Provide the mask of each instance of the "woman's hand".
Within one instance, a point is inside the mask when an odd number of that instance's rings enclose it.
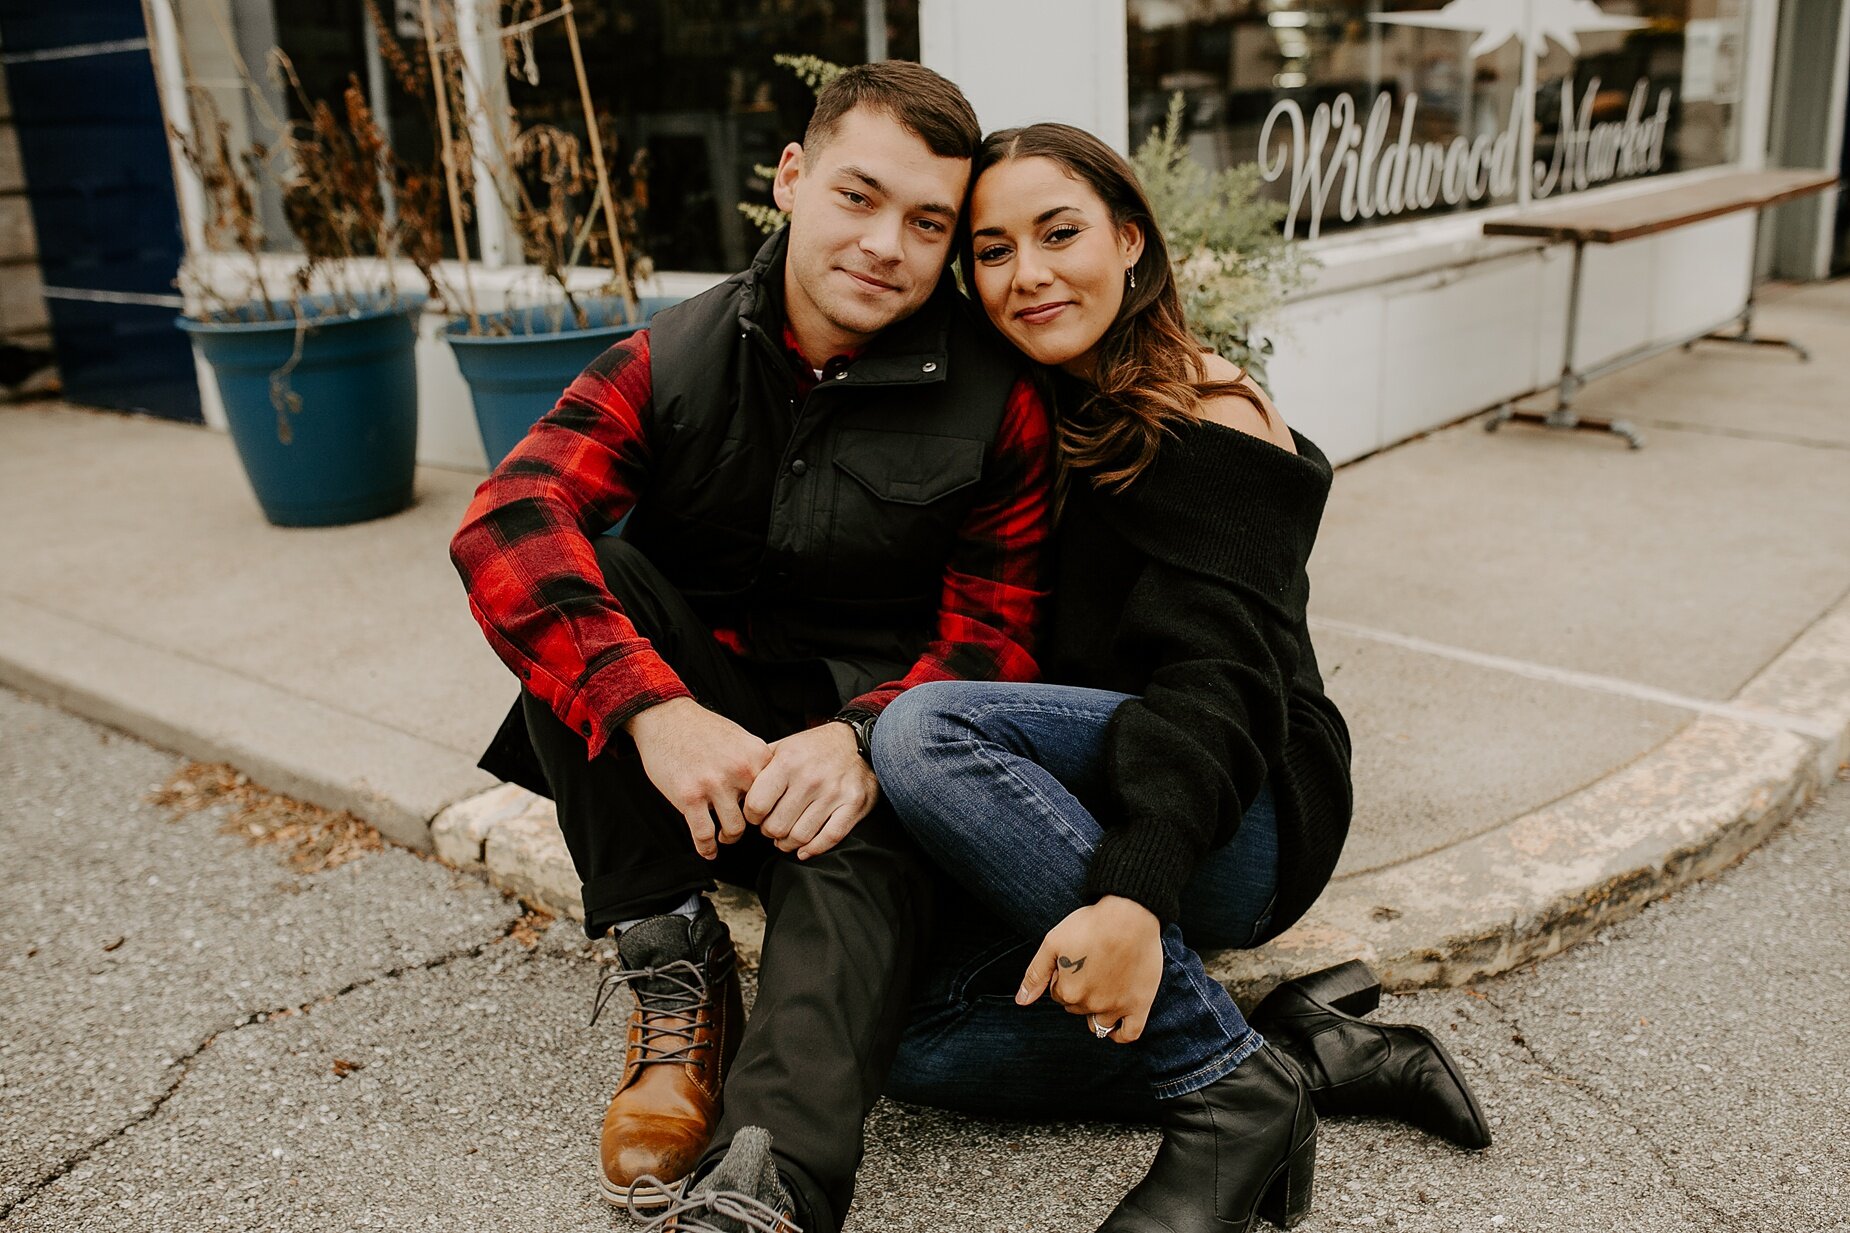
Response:
[[[1025,974],[1016,996],[1017,1005],[1029,1005],[1046,992],[1071,1014],[1092,1016],[1099,1025],[1119,1024],[1109,1038],[1124,1044],[1140,1038],[1161,981],[1163,966],[1160,923],[1148,909],[1130,899],[1108,895],[1096,903],[1074,911],[1048,933]]]

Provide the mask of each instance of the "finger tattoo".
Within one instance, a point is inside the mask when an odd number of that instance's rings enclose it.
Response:
[[[1057,957],[1057,964],[1061,969],[1077,973],[1082,969],[1086,961],[1086,956],[1081,956],[1076,959],[1062,955]]]

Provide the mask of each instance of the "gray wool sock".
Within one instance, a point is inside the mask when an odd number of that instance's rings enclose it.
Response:
[[[703,1196],[742,1195],[762,1206],[769,1213],[795,1212],[795,1206],[778,1173],[769,1130],[751,1125],[738,1131],[724,1156],[711,1172],[694,1185],[687,1198],[696,1201]],[[753,1233],[757,1227],[710,1208],[701,1218],[719,1233]],[[787,1226],[795,1233],[802,1233],[793,1223]]]
[[[666,912],[651,915],[678,915],[690,918],[695,917],[705,903],[704,896],[696,892],[690,893],[682,904]],[[640,917],[617,922],[612,928],[619,937],[630,928],[652,917]]]

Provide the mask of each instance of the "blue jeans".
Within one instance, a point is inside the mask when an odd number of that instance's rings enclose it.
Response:
[[[1062,686],[942,681],[910,688],[884,711],[873,733],[873,758],[880,785],[909,832],[945,875],[934,942],[887,1091],[899,1100],[1014,1116],[1147,1117],[1156,1101],[1195,1091],[1226,1075],[1264,1043],[1190,946],[1240,947],[1252,944],[1269,925],[1277,879],[1277,832],[1270,791],[1261,792],[1232,841],[1210,854],[1185,889],[1181,921],[1163,929],[1164,973],[1143,1036],[1129,1045],[1095,1039],[1084,1022],[1047,998],[1019,1008],[1012,995],[1043,936],[1082,903],[1088,865],[1104,831],[1087,804],[1108,801],[1103,762],[1104,738],[1111,716],[1130,695]]]

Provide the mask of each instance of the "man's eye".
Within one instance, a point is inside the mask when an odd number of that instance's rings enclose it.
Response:
[[[932,234],[937,234],[942,233],[945,229],[942,225],[932,220],[926,219],[919,219],[916,224],[920,229]]]
[[[851,190],[842,190],[842,194],[850,203],[858,206],[867,204],[867,199],[862,195]]]

